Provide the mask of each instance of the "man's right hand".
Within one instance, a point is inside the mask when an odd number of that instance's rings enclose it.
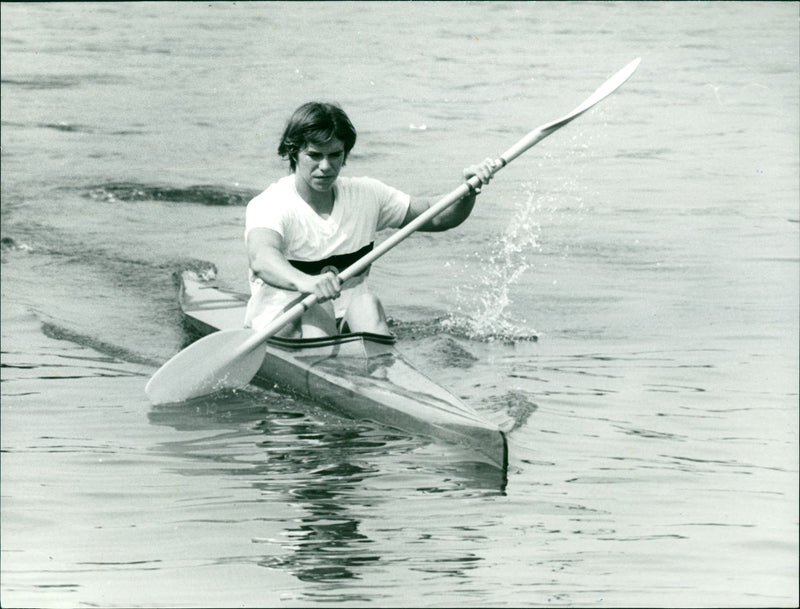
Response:
[[[318,275],[307,275],[307,280],[300,290],[304,293],[315,294],[319,302],[325,302],[333,299],[339,296],[341,292],[341,282],[337,274],[331,270]]]

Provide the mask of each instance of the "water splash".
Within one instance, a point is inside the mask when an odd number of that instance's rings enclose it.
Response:
[[[19,243],[12,238],[8,237],[2,237],[0,240],[0,251],[4,252],[11,251],[31,251],[32,248],[28,245],[24,243]]]
[[[517,323],[509,318],[507,310],[512,303],[510,291],[531,265],[531,254],[540,248],[538,240],[542,228],[535,217],[537,207],[535,193],[528,185],[525,199],[517,208],[503,235],[494,242],[488,256],[481,261],[484,271],[479,285],[456,289],[458,304],[455,311],[441,321],[441,327],[446,331],[475,340],[488,341],[500,340],[511,343],[538,340],[535,331],[518,327]]]
[[[172,277],[176,287],[181,285],[183,275],[188,274],[195,280],[205,283],[211,283],[216,279],[218,272],[216,265],[210,262],[204,260],[189,258],[185,258],[175,263]]]

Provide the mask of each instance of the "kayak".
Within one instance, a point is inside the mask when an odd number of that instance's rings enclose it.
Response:
[[[259,385],[305,396],[341,415],[358,420],[368,420],[408,433],[467,447],[479,460],[503,469],[508,465],[508,448],[504,432],[454,395],[431,380],[408,362],[395,347],[396,337],[367,333],[354,333],[314,339],[291,339],[274,337],[267,340],[264,361],[252,382]],[[214,283],[201,280],[194,272],[186,271],[181,276],[179,302],[187,324],[202,336],[221,330],[242,329],[248,295],[225,290]]]

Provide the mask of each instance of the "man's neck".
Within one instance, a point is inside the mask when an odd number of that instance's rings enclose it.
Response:
[[[299,195],[318,215],[326,217],[330,215],[332,211],[335,197],[333,187],[326,191],[318,191],[309,187],[300,180],[295,180],[295,186],[296,190]]]

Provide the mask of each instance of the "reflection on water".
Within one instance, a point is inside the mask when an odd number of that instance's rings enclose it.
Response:
[[[379,561],[380,557],[374,548],[370,548],[371,540],[359,531],[359,520],[347,511],[348,497],[353,495],[357,484],[372,473],[370,469],[350,463],[325,465],[313,471],[303,484],[289,491],[294,499],[301,502],[307,513],[297,524],[286,529],[284,534],[290,542],[294,552],[285,556],[267,556],[259,564],[266,567],[284,569],[289,571],[302,581],[325,582],[357,578],[358,567]]]
[[[382,550],[362,531],[360,513],[395,498],[403,489],[376,489],[372,483],[387,475],[397,474],[416,486],[408,492],[425,493],[464,493],[491,496],[505,493],[506,473],[486,464],[460,460],[459,448],[436,446],[431,451],[447,450],[452,460],[430,462],[426,441],[406,436],[368,423],[341,418],[284,395],[254,390],[235,390],[186,402],[154,406],[148,416],[151,423],[188,433],[188,438],[159,444],[158,450],[169,454],[171,463],[186,464],[178,473],[216,477],[223,475],[246,479],[250,488],[258,490],[266,506],[281,502],[301,511],[280,521],[281,534],[250,540],[281,552],[265,552],[256,564],[262,567],[288,572],[301,581],[323,584],[360,579],[363,568],[382,562]],[[476,557],[457,556],[452,565],[437,565],[437,569],[461,569]],[[336,601],[365,601],[370,599],[336,594]],[[214,510],[226,509],[217,503]]]

